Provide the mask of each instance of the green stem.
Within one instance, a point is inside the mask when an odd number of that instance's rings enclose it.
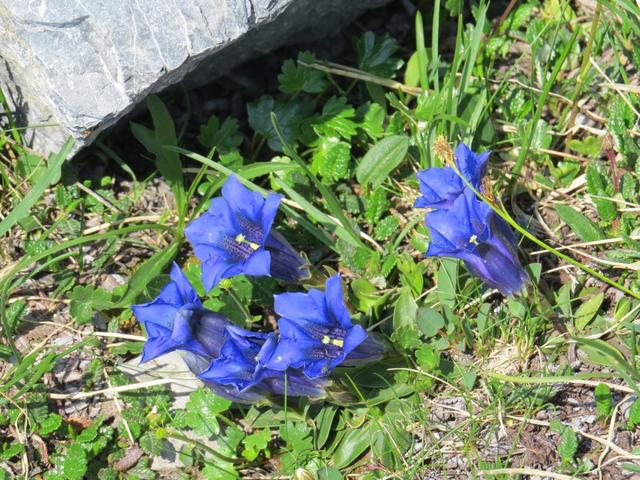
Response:
[[[246,325],[250,325],[253,321],[253,317],[247,308],[237,295],[233,289],[229,287],[226,291],[237,306],[238,306],[245,316],[245,321]]]

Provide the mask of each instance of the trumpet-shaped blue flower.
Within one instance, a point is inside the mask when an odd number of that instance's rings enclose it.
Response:
[[[430,231],[431,239],[426,255],[461,258],[471,273],[485,281],[488,285],[508,295],[520,292],[527,277],[517,258],[514,236],[506,224],[491,208],[488,204],[478,199],[472,190],[466,189],[449,208],[429,212],[426,216],[426,224]]]
[[[219,356],[212,361],[206,370],[202,371],[198,376],[209,383],[234,387],[237,396],[241,396],[247,393],[258,392],[262,394],[286,394],[290,396],[320,396],[324,394],[324,380],[314,381],[306,377],[299,371],[293,370],[286,372],[287,378],[285,382],[284,372],[272,370],[258,365],[257,359],[263,349],[271,350],[276,343],[275,334],[270,334],[251,332],[236,326],[227,326],[225,333],[225,339]]]
[[[259,355],[259,362],[266,369],[284,371],[290,368],[302,368],[307,377],[316,378],[326,376],[331,370],[342,362],[367,339],[367,332],[359,325],[353,325],[350,315],[343,300],[340,275],[335,275],[327,280],[324,292],[313,288],[307,293],[287,293],[275,296],[275,312],[282,317],[278,321],[280,338],[272,348],[261,351]],[[382,345],[378,342],[369,344],[375,349],[370,358],[380,354]],[[360,351],[363,358],[368,356]]]
[[[147,361],[175,350],[183,350],[206,356],[217,356],[220,348],[222,335],[229,322],[221,315],[204,309],[197,294],[180,268],[174,262],[170,276],[172,281],[165,286],[157,298],[151,302],[145,304],[131,306],[136,317],[145,327],[148,335],[148,339],[143,348],[142,361]]]
[[[281,199],[279,195],[271,194],[264,198],[258,193],[249,191],[234,176],[230,176],[222,188],[222,196],[212,199],[209,210],[201,216],[189,224],[185,230],[186,237],[193,246],[196,256],[202,261],[202,278],[205,288],[209,291],[218,284],[221,279],[241,274],[255,276],[272,276],[286,281],[295,282],[310,276],[306,261],[272,227]]]
[[[422,196],[417,199],[414,205],[415,208],[449,208],[463,192],[467,186],[451,166],[440,168],[431,168],[417,173]],[[455,163],[458,170],[471,185],[478,190],[480,189],[490,152],[484,152],[478,155],[471,151],[469,147],[462,143],[457,147],[455,154]]]

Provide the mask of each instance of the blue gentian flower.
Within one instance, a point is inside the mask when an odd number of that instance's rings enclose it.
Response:
[[[449,208],[436,210],[426,215],[426,224],[430,231],[431,239],[426,255],[450,257],[462,259],[471,273],[485,281],[488,285],[499,290],[507,296],[520,292],[527,277],[518,260],[515,248],[515,238],[506,223],[491,208],[488,204],[478,199],[472,190],[466,189]]]
[[[458,174],[451,166],[440,168],[431,168],[417,173],[422,196],[415,201],[414,208],[450,208],[467,187]],[[455,165],[460,173],[476,190],[480,190],[490,152],[484,152],[478,155],[471,151],[469,147],[462,143],[457,148],[455,154]]]
[[[214,312],[204,309],[197,294],[180,268],[174,262],[170,276],[172,281],[164,287],[157,298],[151,302],[145,304],[131,306],[137,319],[144,325],[148,335],[148,339],[143,348],[142,357],[143,362],[148,361],[175,350],[183,350],[206,356],[217,356],[221,345],[221,339],[225,329],[229,323],[225,317]]]
[[[343,300],[341,281],[339,274],[328,279],[325,286],[325,293],[314,288],[307,293],[287,293],[275,296],[275,312],[282,317],[278,321],[280,339],[271,349],[260,351],[259,362],[265,368],[278,371],[284,371],[290,368],[301,368],[309,378],[319,378],[328,375],[332,369],[341,363],[367,339],[367,332],[359,325],[353,325],[350,315]],[[381,345],[371,343],[372,347],[381,348]],[[376,355],[382,352],[376,351]]]
[[[236,326],[227,326],[225,333],[225,339],[218,358],[214,359],[206,369],[197,375],[205,381],[214,384],[234,387],[237,396],[257,392],[261,394],[286,394],[290,396],[322,396],[324,392],[323,388],[325,384],[324,380],[314,381],[303,375],[300,371],[292,370],[285,373],[268,369],[258,365],[258,357],[263,349],[271,351],[276,342],[274,333],[261,333],[251,332]],[[287,375],[286,382],[284,376]]]
[[[297,282],[310,276],[307,263],[272,226],[281,200],[280,195],[270,194],[265,199],[258,193],[250,191],[241,184],[235,176],[230,176],[222,188],[222,197],[212,198],[209,210],[201,216],[189,224],[185,230],[186,237],[193,246],[196,256],[202,261],[202,279],[207,292],[215,287],[221,279],[241,274],[253,276],[272,276],[286,281]]]

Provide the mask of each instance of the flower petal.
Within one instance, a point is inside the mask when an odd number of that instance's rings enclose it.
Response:
[[[339,324],[346,330],[350,329],[352,326],[351,317],[344,303],[342,288],[342,283],[340,275],[334,275],[327,280],[325,284],[325,300],[328,312],[332,320]]]
[[[235,175],[231,175],[226,181],[222,188],[222,194],[234,215],[239,215],[252,222],[259,225],[261,224],[261,219],[262,209],[265,201],[260,193],[250,191],[249,189],[242,185]]]

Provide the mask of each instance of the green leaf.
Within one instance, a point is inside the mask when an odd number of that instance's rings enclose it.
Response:
[[[109,308],[113,306],[110,293],[102,289],[89,286],[77,286],[67,295],[71,301],[69,307],[70,314],[78,325],[82,325],[91,321],[93,317],[94,311],[98,311]]]
[[[217,435],[220,430],[217,419],[217,415],[228,410],[232,402],[216,395],[209,388],[200,388],[191,394],[185,407],[186,413],[184,420],[185,424],[194,429],[197,434],[208,436]]]
[[[352,429],[348,429],[337,448],[334,452],[333,457],[334,465],[336,469],[342,469],[347,467],[350,465],[369,448],[370,444],[368,430],[364,428],[356,428]]]
[[[318,148],[314,153],[312,159],[313,168],[325,179],[334,182],[348,177],[350,160],[351,160],[350,144],[342,141],[335,137],[322,137],[319,141]]]
[[[358,116],[363,118],[358,126],[363,129],[371,138],[376,139],[380,138],[384,132],[384,122],[386,114],[385,110],[380,104],[367,102],[358,108]]]
[[[374,189],[367,198],[366,196],[365,218],[370,225],[375,225],[386,211],[387,211],[388,203],[385,190],[382,188]]]
[[[326,443],[331,433],[331,428],[338,408],[332,405],[326,405],[320,412],[315,419],[315,421],[318,431],[316,441],[316,448],[321,449]]]
[[[6,461],[10,460],[15,457],[21,454],[25,449],[25,445],[17,442],[10,443],[12,444],[7,443],[3,443],[0,453],[0,459]]]
[[[441,266],[438,271],[437,278],[438,296],[441,304],[452,308],[455,306],[456,298],[456,290],[458,274],[458,268],[459,264],[456,259],[443,258],[441,261]]]
[[[604,299],[603,293],[598,293],[581,304],[575,312],[575,325],[578,330],[583,330],[596,315]]]
[[[588,136],[581,140],[573,139],[566,144],[572,150],[579,154],[594,157],[600,154],[601,148],[601,138],[594,136]]]
[[[318,94],[324,92],[328,85],[325,74],[318,70],[301,64],[312,64],[316,62],[315,56],[311,53],[307,51],[303,51],[298,54],[297,63],[290,59],[285,61],[282,66],[281,72],[278,76],[279,90],[285,93],[294,95],[303,92],[314,94]]]
[[[215,148],[219,153],[226,154],[237,149],[242,143],[242,136],[239,132],[239,126],[238,121],[234,118],[226,118],[220,126],[220,120],[213,114],[206,124],[201,126],[198,138],[199,143],[204,147]]]
[[[414,329],[416,324],[416,317],[418,309],[410,289],[404,286],[394,306],[393,319],[393,327],[395,331],[403,327]]]
[[[571,427],[565,427],[562,433],[561,432],[560,440],[558,444],[557,451],[564,464],[569,464],[573,463],[575,455],[578,449],[578,442],[576,434]]]
[[[281,426],[280,431],[280,438],[286,442],[288,448],[298,453],[307,452],[313,450],[313,442],[311,436],[312,429],[304,422],[297,422],[295,423],[290,421],[285,425]]]
[[[391,78],[402,65],[402,61],[393,56],[399,48],[395,40],[387,34],[377,40],[373,32],[367,30],[356,43],[356,55],[358,62],[358,67],[362,70],[386,78]]]
[[[571,207],[563,204],[556,204],[555,208],[557,212],[562,219],[576,234],[583,242],[590,242],[604,239],[605,235],[598,226],[584,215]]]
[[[636,399],[631,406],[629,410],[629,415],[627,423],[628,428],[632,429],[640,425],[640,399]]]
[[[68,448],[62,464],[62,469],[64,477],[68,480],[82,480],[87,470],[87,459],[86,454],[81,445],[77,443],[73,443]]]
[[[279,152],[283,152],[283,147],[272,123],[271,118],[271,113],[274,113],[278,121],[282,134],[283,140],[290,145],[296,145],[301,132],[301,128],[315,108],[313,102],[303,101],[300,100],[287,102],[276,101],[273,97],[266,95],[261,97],[257,100],[248,104],[247,108],[249,124],[254,131],[267,139],[269,147],[274,151]]]
[[[596,411],[599,417],[604,418],[608,418],[612,411],[612,395],[610,387],[603,383],[599,383],[596,388],[594,392],[596,405]]]
[[[263,430],[258,430],[244,438],[242,442],[245,446],[242,452],[242,456],[251,462],[256,459],[261,451],[266,450],[271,439],[271,433],[269,429],[265,429]]]
[[[184,187],[181,161],[177,152],[163,148],[167,146],[177,146],[178,141],[173,120],[167,108],[157,95],[148,95],[146,102],[153,121],[154,131],[136,123],[131,123],[132,132],[138,141],[142,143],[149,152],[153,153],[156,166],[160,172],[169,184],[176,198],[176,203],[181,211],[184,198]]]
[[[376,226],[374,230],[374,237],[376,240],[383,241],[387,239],[397,232],[400,222],[398,217],[390,215],[382,219]]]
[[[58,414],[52,413],[46,417],[44,421],[42,421],[38,427],[38,432],[40,436],[45,436],[57,430],[62,424],[62,417]]]
[[[407,153],[409,145],[409,140],[407,136],[395,135],[383,139],[372,147],[364,156],[361,160],[356,169],[356,177],[360,184],[365,185],[370,185],[374,189],[381,185],[389,176],[391,172],[401,164]]]
[[[357,133],[357,124],[354,119],[356,115],[356,111],[351,105],[347,104],[347,99],[344,97],[333,97],[329,98],[323,108],[321,116],[312,123],[313,130],[321,137],[338,136],[348,140]]]
[[[441,329],[445,326],[445,321],[443,316],[435,310],[429,307],[420,307],[417,313],[417,323],[418,327],[424,336],[428,338],[436,336]]]
[[[317,470],[318,480],[343,480],[344,478],[340,472],[340,471],[335,468],[324,465]]]
[[[61,166],[69,154],[74,143],[73,139],[69,138],[64,144],[59,152],[50,156],[48,160],[47,170],[43,173],[35,184],[15,207],[11,209],[0,223],[0,237],[4,236],[5,233],[19,221],[28,216],[31,209],[49,186],[58,182],[60,176]]]

